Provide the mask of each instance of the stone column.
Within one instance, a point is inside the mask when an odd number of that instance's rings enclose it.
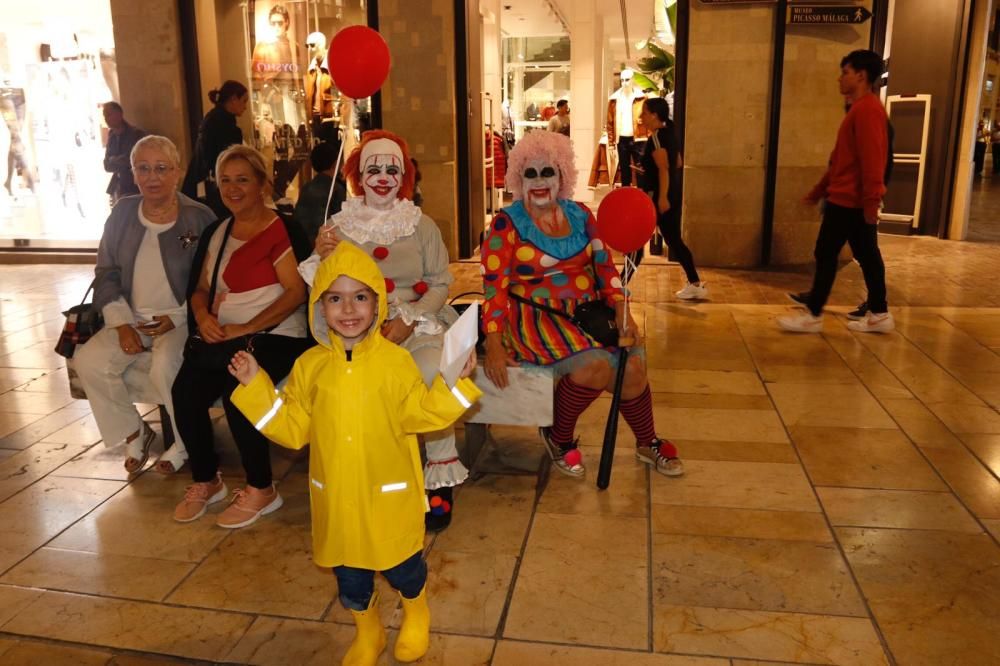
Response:
[[[389,46],[393,64],[388,78],[382,88],[382,105],[383,127],[405,137],[413,157],[419,161],[422,175],[421,190],[424,197],[423,211],[438,224],[452,259],[458,256],[457,174],[456,166],[455,59],[454,4],[446,0],[428,0],[421,2],[406,0],[379,0],[379,30]]]
[[[571,52],[570,92],[571,123],[570,130],[575,152],[575,162],[578,172],[574,196],[576,200],[588,202],[593,200],[595,194],[588,187],[588,180],[593,159],[603,127],[603,114],[606,104],[602,94],[603,26],[597,13],[595,0],[576,0],[572,3],[567,3],[569,10],[567,18],[570,30]]]
[[[686,129],[683,218],[684,236],[699,264],[719,266],[755,266],[760,260],[761,222],[764,189],[766,137],[773,44],[774,7],[750,6],[714,6],[691,2]]]
[[[140,3],[129,0],[110,0],[116,51],[116,61],[122,105],[127,120],[151,133],[165,136],[175,143],[182,153],[182,162],[190,139],[187,123],[181,47],[181,34],[178,9],[174,0],[148,0]]]

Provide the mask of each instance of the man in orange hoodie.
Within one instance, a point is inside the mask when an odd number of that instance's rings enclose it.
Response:
[[[848,328],[863,332],[890,332],[895,326],[886,301],[885,268],[878,246],[878,210],[885,191],[884,177],[888,156],[888,119],[884,108],[873,90],[882,73],[882,57],[870,50],[855,50],[841,60],[840,93],[850,100],[850,108],[840,126],[828,169],[821,180],[803,199],[804,204],[813,205],[825,198],[823,217],[815,248],[816,272],[804,312],[778,318],[779,327],[792,332],[820,332],[822,328],[822,310],[828,298],[836,276],[838,256],[845,243],[849,244],[862,269],[868,293],[868,314],[861,320],[848,322]]]

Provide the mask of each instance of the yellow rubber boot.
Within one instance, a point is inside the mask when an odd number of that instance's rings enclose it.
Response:
[[[368,608],[364,611],[351,610],[356,626],[356,631],[354,639],[347,653],[341,662],[342,666],[374,666],[386,645],[386,633],[379,616],[378,599],[378,594],[376,591],[371,597]]]
[[[426,596],[426,585],[417,598],[411,599],[400,596],[402,603],[404,614],[403,620],[394,650],[395,659],[400,662],[407,663],[415,661],[424,656],[428,650],[429,645],[430,614]]]

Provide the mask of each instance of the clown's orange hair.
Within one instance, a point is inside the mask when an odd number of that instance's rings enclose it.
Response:
[[[363,148],[370,141],[381,138],[389,139],[399,145],[402,154],[404,165],[404,172],[401,179],[401,184],[397,197],[401,199],[412,199],[414,194],[416,169],[411,161],[406,141],[401,137],[385,130],[369,130],[363,134],[360,143],[352,150],[343,167],[343,173],[348,185],[350,192],[353,196],[363,196],[362,178],[360,161]]]

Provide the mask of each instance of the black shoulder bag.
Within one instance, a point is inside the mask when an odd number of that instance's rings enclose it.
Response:
[[[241,336],[218,343],[211,343],[203,339],[199,333],[189,336],[184,348],[184,360],[199,368],[207,370],[226,370],[233,356],[239,351],[253,352],[253,343],[255,337],[273,330],[273,326],[264,331]],[[208,295],[208,305],[210,313],[216,292],[218,276],[223,255],[235,221],[231,218],[226,227],[218,251],[213,272]]]

